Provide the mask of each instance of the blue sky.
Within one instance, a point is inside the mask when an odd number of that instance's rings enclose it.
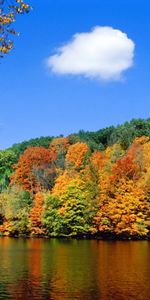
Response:
[[[5,148],[10,146],[14,143],[29,139],[35,137],[51,135],[67,134],[76,132],[81,129],[93,131],[111,125],[116,125],[135,118],[146,118],[150,117],[149,111],[150,107],[149,97],[150,93],[149,75],[150,67],[150,58],[149,54],[150,44],[150,36],[149,32],[150,24],[150,20],[149,15],[150,5],[149,1],[131,0],[124,1],[116,0],[107,1],[101,0],[44,0],[40,1],[34,0],[32,2],[33,9],[29,15],[25,16],[19,16],[15,25],[21,33],[20,37],[15,40],[15,49],[1,61],[0,68],[0,99],[1,103],[0,124],[0,149]],[[90,32],[94,26],[108,26],[126,33],[129,38],[135,43],[135,48],[134,63],[133,67],[124,72],[123,80],[113,81],[106,81],[86,78],[82,76],[62,75],[52,73],[46,66],[45,60],[56,53],[56,48],[60,47],[70,40],[75,33]]]

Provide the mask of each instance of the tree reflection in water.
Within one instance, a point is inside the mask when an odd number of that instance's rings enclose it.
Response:
[[[39,239],[26,239],[0,238],[1,271],[0,274],[0,300],[13,299],[20,300],[33,299],[42,300],[51,299],[58,300],[71,299],[92,300],[96,299],[107,300],[128,300],[132,299],[139,300],[150,300],[150,267],[149,263],[150,259],[149,241],[117,241],[113,242],[109,241],[83,240],[63,240],[53,239],[49,240]]]

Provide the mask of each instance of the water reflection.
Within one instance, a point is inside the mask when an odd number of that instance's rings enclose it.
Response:
[[[150,300],[150,248],[150,243],[146,241],[134,242],[129,241],[127,242],[115,242],[79,240],[60,240],[54,239],[50,240],[34,239],[24,239],[0,238],[0,256],[1,260],[0,283],[0,300],[13,299],[20,300],[33,299],[42,300],[51,299],[56,300],[73,299],[92,300],[96,299],[105,300],[126,300],[130,299],[141,300]]]

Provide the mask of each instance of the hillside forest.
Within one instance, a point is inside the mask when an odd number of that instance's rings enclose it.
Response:
[[[4,150],[0,150],[0,234],[10,236],[22,236],[61,237],[91,237],[138,238],[149,238],[150,234],[150,119],[145,120],[141,119],[134,119],[130,122],[127,122],[122,125],[108,127],[95,132],[80,131],[76,134],[71,134],[66,137],[62,136],[56,137],[42,137],[16,144],[9,148]]]

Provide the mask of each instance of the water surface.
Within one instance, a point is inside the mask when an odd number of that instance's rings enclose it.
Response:
[[[104,300],[128,300],[132,299],[139,300],[150,300],[150,242],[146,241],[115,241],[75,240],[62,240],[54,239],[50,240],[38,239],[28,239],[0,238],[0,300],[6,299],[25,300],[45,300],[49,299],[58,300],[70,299],[93,300],[97,299]]]

